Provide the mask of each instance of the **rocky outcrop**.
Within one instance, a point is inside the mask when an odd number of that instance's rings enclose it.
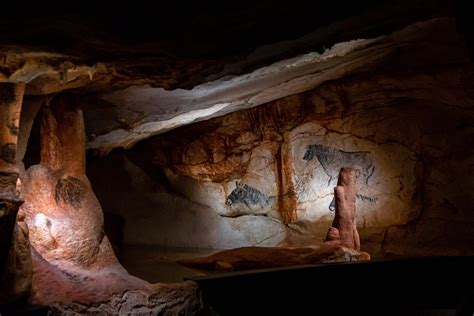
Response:
[[[116,9],[121,12],[114,15],[100,14],[92,16],[88,14],[78,15],[63,14],[28,16],[21,13],[21,7],[7,9],[9,16],[5,16],[0,27],[0,81],[24,81],[28,83],[27,93],[40,94],[49,94],[78,87],[97,91],[138,86],[162,87],[168,90],[185,89],[231,75],[247,73],[257,68],[310,51],[322,51],[336,43],[358,38],[370,38],[390,33],[405,26],[427,18],[450,14],[454,7],[451,1],[441,1],[428,4],[422,1],[399,0],[393,4],[380,4],[362,0],[355,4],[347,4],[344,9],[328,4],[308,4],[304,6],[288,3],[284,6],[270,5],[264,2],[257,4],[240,4],[236,10],[229,10],[229,6],[216,6],[205,8],[198,6],[183,7],[174,3],[163,4],[161,10],[167,13],[157,17],[156,13],[139,7]],[[126,15],[130,22],[125,28],[122,15]],[[58,12],[42,6],[45,11]],[[273,23],[282,20],[286,23]]]
[[[160,56],[164,54],[160,43],[148,44],[132,49],[123,43],[116,43],[112,38],[92,40],[97,35],[86,26],[81,26],[84,21],[76,21],[77,33],[90,32],[87,43],[75,43],[80,47],[69,47],[68,51],[47,51],[42,47],[34,51],[8,43],[0,49],[1,58],[0,81],[17,82],[26,82],[26,93],[30,95],[48,95],[68,90],[81,90],[81,100],[89,105],[85,114],[87,126],[88,148],[106,153],[117,147],[128,148],[143,139],[181,126],[257,106],[283,97],[312,89],[326,82],[361,73],[369,73],[382,68],[395,70],[409,63],[412,68],[435,64],[448,65],[468,61],[462,43],[458,37],[456,20],[451,17],[438,17],[428,20],[410,21],[405,13],[401,21],[394,18],[386,21],[379,12],[370,17],[371,21],[383,24],[386,31],[380,32],[372,25],[363,25],[361,18],[351,18],[321,27],[295,40],[269,44],[242,55],[236,60],[235,56],[222,56],[221,60],[178,59],[175,52],[161,57],[143,58],[151,54]],[[58,19],[47,23],[56,31],[63,32],[60,25],[65,22]],[[118,46],[127,58],[115,57]],[[395,10],[381,11],[388,16],[395,15]],[[70,42],[85,41],[85,36],[78,40],[74,35]],[[43,34],[47,40],[50,35],[49,30]],[[437,16],[422,12],[423,16]],[[58,44],[53,40],[50,47]],[[409,10],[411,18],[415,11]],[[189,45],[183,50],[190,51]],[[428,10],[423,3],[423,11]],[[218,48],[213,44],[213,52]],[[342,36],[347,31],[350,35]],[[429,42],[429,46],[422,43]]]
[[[362,73],[369,73],[382,70],[395,71],[409,64],[411,68],[424,67],[435,64],[439,66],[467,62],[467,56],[457,35],[455,19],[440,18],[420,22],[388,35],[374,38],[353,40],[336,44],[322,53],[313,52],[277,62],[244,75],[209,82],[196,86],[192,89],[167,91],[163,89],[140,86],[131,86],[125,89],[99,95],[100,100],[89,100],[88,103],[97,105],[90,112],[89,134],[90,138],[89,147],[105,154],[115,147],[128,148],[142,139],[191,123],[205,120],[232,112],[257,106],[294,94],[300,93],[314,88],[325,82]],[[430,45],[423,45],[423,41],[429,41]]]

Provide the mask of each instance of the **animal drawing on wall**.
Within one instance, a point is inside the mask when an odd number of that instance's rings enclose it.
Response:
[[[350,167],[358,170],[358,176],[367,187],[370,179],[374,173],[375,169],[374,163],[370,157],[370,152],[366,151],[348,152],[322,145],[313,144],[308,146],[303,158],[303,159],[308,161],[316,158],[329,178],[327,186],[330,186],[333,180],[337,179],[341,168],[346,167]],[[368,197],[360,194],[356,194],[356,198],[362,201],[372,203],[376,203],[377,199],[376,197]],[[330,211],[335,211],[335,198],[333,198],[329,206]]]
[[[370,178],[373,174],[375,170],[375,166],[369,156],[370,152],[366,151],[348,152],[321,145],[309,145],[303,157],[304,160],[311,160],[315,157],[317,158],[326,174],[329,176],[328,187],[333,180],[338,178],[339,172],[343,167],[352,167],[360,172],[359,176],[362,176],[365,183],[367,185]]]
[[[250,210],[252,206],[263,208],[271,203],[272,198],[261,192],[257,189],[245,184],[239,183],[241,182],[236,182],[236,187],[229,195],[226,200],[226,205],[231,206],[235,204],[242,203],[246,205]]]

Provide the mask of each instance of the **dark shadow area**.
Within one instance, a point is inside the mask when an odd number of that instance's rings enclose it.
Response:
[[[11,304],[13,305],[1,305],[0,308],[0,315],[5,316],[18,316],[22,315],[37,316],[44,316],[48,314],[49,308],[45,306],[37,305],[27,305],[21,304],[15,305]]]
[[[231,273],[202,277],[190,278],[198,283],[204,294],[204,298],[219,315],[352,315],[471,315],[474,311],[473,300],[474,288],[472,268],[474,264],[474,257],[427,257],[418,258],[305,266]]]

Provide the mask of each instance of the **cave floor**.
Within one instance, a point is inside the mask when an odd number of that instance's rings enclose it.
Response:
[[[181,282],[186,277],[204,276],[206,274],[200,271],[185,267],[176,263],[176,260],[196,257],[207,256],[220,250],[218,249],[188,248],[167,248],[152,246],[131,246],[124,246],[119,257],[121,263],[127,270],[131,274],[152,283],[166,283]]]
[[[176,263],[177,260],[208,256],[224,249],[194,248],[184,248],[164,247],[141,245],[126,245],[121,248],[121,252],[118,256],[120,262],[130,274],[145,280],[151,283],[168,283],[181,282],[186,278],[191,278],[210,274],[200,270],[192,269]],[[381,253],[371,249],[364,249],[369,251],[372,260],[383,259],[397,259],[401,257],[393,256],[382,255]]]

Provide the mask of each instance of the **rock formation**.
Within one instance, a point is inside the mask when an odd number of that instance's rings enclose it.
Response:
[[[91,302],[95,300],[102,301],[112,294],[120,293],[128,289],[148,289],[149,285],[145,282],[129,276],[116,260],[107,238],[103,232],[103,217],[101,208],[91,189],[85,173],[85,141],[82,111],[58,102],[54,109],[43,107],[41,126],[41,164],[29,168],[22,179],[22,191],[26,201],[22,208],[25,215],[25,222],[29,226],[34,268],[33,274],[32,301],[43,305],[55,302]]]
[[[51,107],[44,107],[42,111],[41,128],[41,164],[30,167],[22,178],[22,190],[26,202],[22,207],[29,230],[33,263],[32,302],[45,305],[57,303],[66,310],[68,304],[78,304],[84,308],[94,303],[110,304],[107,309],[116,313],[121,308],[126,309],[137,304],[150,311],[157,310],[167,310],[166,303],[171,303],[174,310],[186,309],[187,301],[171,302],[175,292],[197,299],[194,287],[188,284],[172,286],[154,286],[127,273],[117,260],[103,229],[103,216],[101,207],[94,194],[85,173],[85,137],[82,111],[58,98]],[[156,302],[150,297],[164,295],[170,291],[170,302],[164,300]],[[119,296],[133,297],[124,308]]]
[[[325,243],[341,245],[348,248],[360,251],[360,240],[356,225],[356,186],[355,182],[356,178],[356,170],[348,168],[342,168],[340,171],[337,186],[334,190],[336,203],[335,206],[335,216],[332,224],[328,231]]]
[[[0,90],[0,205],[0,304],[14,303],[20,300],[27,300],[31,285],[31,263],[28,238],[28,230],[21,215],[17,220],[18,209],[23,202],[17,187],[17,183],[19,176],[19,170],[17,162],[17,153],[19,121],[25,85],[21,83],[16,84],[8,83],[0,83]]]
[[[178,263],[189,267],[212,272],[225,272],[280,267],[284,267],[298,265],[327,263],[369,260],[370,256],[368,253],[356,251],[351,249],[335,245],[323,244],[318,246],[304,247],[245,247],[221,251],[206,257],[195,258],[179,260]]]

